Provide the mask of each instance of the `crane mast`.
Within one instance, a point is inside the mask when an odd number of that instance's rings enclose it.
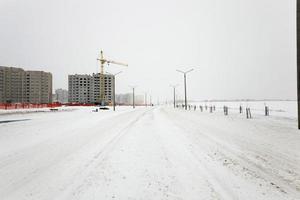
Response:
[[[126,64],[110,60],[105,59],[103,53],[102,49],[100,53],[100,58],[96,59],[99,61],[100,61],[100,72],[99,76],[100,82],[100,100],[99,98],[100,104],[101,106],[105,106],[107,102],[107,100],[105,94],[105,78],[104,69],[104,65],[107,64],[107,65],[112,64],[124,66],[128,66],[128,64]]]

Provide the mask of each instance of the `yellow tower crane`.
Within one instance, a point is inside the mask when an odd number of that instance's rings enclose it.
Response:
[[[101,106],[105,106],[106,105],[105,88],[105,81],[104,66],[105,64],[109,65],[112,64],[124,66],[128,66],[128,64],[126,64],[110,60],[104,58],[103,51],[101,50],[100,54],[100,58],[97,58],[98,61],[100,61],[100,68],[101,66],[100,73],[100,104]]]

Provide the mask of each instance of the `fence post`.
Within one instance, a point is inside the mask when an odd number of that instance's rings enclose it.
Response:
[[[265,106],[265,116],[269,116],[269,107],[267,106]]]
[[[228,107],[227,106],[223,106],[224,114],[225,115],[227,116],[228,114]]]
[[[246,115],[247,119],[253,118],[252,117],[250,108],[246,108]]]

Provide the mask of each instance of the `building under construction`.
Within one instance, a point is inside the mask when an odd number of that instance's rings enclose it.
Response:
[[[100,94],[102,89],[104,89],[105,98],[105,102],[111,103],[113,96],[113,75],[104,74],[104,82],[103,80],[104,85],[103,87],[101,86],[100,75],[98,72],[97,74],[87,75],[81,75],[77,74],[68,76],[68,99],[69,103],[87,103],[100,104],[101,102]]]

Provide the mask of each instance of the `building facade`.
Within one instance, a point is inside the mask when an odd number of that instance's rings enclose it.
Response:
[[[19,102],[23,102],[24,92],[23,87],[24,89],[24,80],[25,72],[24,70],[20,68],[8,67],[4,67],[0,66],[0,102],[3,103]]]
[[[25,74],[25,85],[24,83],[25,90],[24,95],[25,93],[25,98],[23,102],[28,103],[51,103],[52,101],[52,77],[51,73],[40,71],[26,71]]]
[[[71,103],[100,103],[100,75],[98,72],[97,74],[87,75],[79,75],[77,74],[68,76],[68,101]],[[113,76],[111,75],[106,74],[104,78],[104,85],[105,101],[110,103],[112,100],[113,96]]]
[[[55,93],[53,96],[53,102],[66,103],[68,103],[68,90],[62,89],[57,89],[56,88]]]
[[[3,103],[52,103],[52,74],[48,72],[38,71],[26,71],[21,68],[10,67],[6,67],[0,66],[0,102]]]

